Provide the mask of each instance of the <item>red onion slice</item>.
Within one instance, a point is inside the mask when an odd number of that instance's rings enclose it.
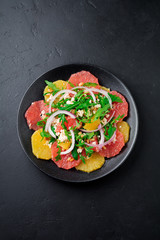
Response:
[[[108,96],[108,92],[102,89],[91,88],[90,90],[93,92],[94,90],[94,92],[98,92],[107,97],[108,100],[111,108],[112,108],[112,101],[109,95]]]
[[[113,141],[116,135],[116,129],[115,131],[111,138],[107,141],[103,143],[97,144],[90,144],[86,143],[86,145],[99,148],[99,150],[101,150],[103,146],[107,145]]]
[[[69,90],[62,90],[58,92],[54,95],[49,103],[49,113],[51,113],[51,106],[52,104],[59,95],[63,93],[71,93],[75,95],[77,93],[75,91]],[[63,97],[63,96],[62,95],[62,97]]]
[[[104,137],[105,139],[104,135],[104,131],[102,127],[100,130],[100,136],[101,138],[99,142],[99,146],[101,144],[104,144]],[[100,126],[101,128],[101,123]]]
[[[56,116],[60,114],[64,114],[70,116],[71,118],[75,118],[77,117],[73,114],[65,110],[59,110],[55,112],[47,119],[46,125],[45,128],[46,133],[48,131],[51,135],[52,136],[55,138],[56,138],[55,134],[52,132],[51,128],[51,124],[53,120],[55,117]]]
[[[72,143],[69,149],[60,153],[62,155],[68,154],[69,153],[74,149],[75,143],[75,136],[73,130],[70,130],[72,139]]]
[[[92,97],[94,102],[96,102],[96,98],[92,91],[88,88],[87,87],[80,86],[72,88],[73,89],[80,89],[78,88],[84,89],[89,92]]]
[[[113,117],[115,113],[115,110],[109,118],[106,124],[102,126],[101,124],[99,125],[97,129],[93,130],[91,130],[79,129],[83,132],[88,133],[93,132],[97,132],[98,131],[110,122]]]

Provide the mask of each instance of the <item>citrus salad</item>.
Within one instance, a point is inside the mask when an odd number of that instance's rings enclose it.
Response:
[[[110,158],[115,156],[120,153],[121,150],[129,138],[129,130],[130,128],[127,122],[122,120],[128,115],[128,104],[125,98],[122,94],[99,85],[98,79],[88,71],[82,71],[71,75],[68,81],[58,80],[54,82],[45,81],[47,85],[44,90],[44,100],[34,101],[26,111],[25,116],[29,128],[35,130],[31,138],[32,152],[37,158],[45,160],[52,160],[59,168],[68,169],[74,168],[88,173],[96,170],[102,167],[105,162],[105,157]]]

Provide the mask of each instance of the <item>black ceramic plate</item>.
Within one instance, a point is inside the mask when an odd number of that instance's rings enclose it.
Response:
[[[136,108],[135,103],[130,93],[124,84],[116,77],[112,74],[105,70],[98,67],[93,66],[89,65],[73,64],[59,67],[48,72],[43,75],[36,80],[29,88],[25,94],[21,102],[18,115],[18,129],[20,141],[25,152],[28,156],[34,165],[36,165],[39,169],[45,173],[50,176],[64,181],[77,182],[85,182],[94,180],[102,177],[108,174],[114,170],[122,164],[128,156],[131,151],[136,140],[137,133],[138,129],[138,121],[137,112]],[[71,74],[81,71],[81,70],[85,70],[89,71],[99,79],[99,83],[104,86],[108,87],[121,93],[125,96],[129,104],[129,114],[126,120],[129,124],[131,128],[130,133],[130,137],[129,141],[125,146],[118,156],[114,157],[109,160],[107,160],[102,168],[98,170],[88,174],[74,169],[68,170],[64,170],[59,168],[51,161],[46,161],[38,159],[33,155],[31,147],[31,136],[33,131],[28,128],[25,117],[24,116],[27,109],[31,103],[38,100],[43,99],[43,91],[45,87],[45,80],[51,81],[55,81],[59,79],[68,80]]]

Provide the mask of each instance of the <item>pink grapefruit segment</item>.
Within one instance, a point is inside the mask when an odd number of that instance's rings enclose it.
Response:
[[[52,159],[59,168],[62,168],[67,170],[77,166],[81,163],[81,159],[79,157],[78,160],[76,160],[73,158],[71,153],[69,153],[65,155],[61,155],[61,159],[57,161],[56,162],[56,157],[58,154],[57,142],[54,142],[52,145],[51,149],[52,155]]]
[[[123,135],[122,133],[118,131],[118,130],[117,128],[116,135],[116,141],[111,143],[107,145],[103,148],[102,149],[99,153],[101,156],[109,158],[113,157],[119,154],[121,150],[125,144]]]
[[[40,126],[37,126],[37,122],[44,119],[45,118],[45,114],[49,111],[49,109],[44,102],[44,100],[41,100],[33,102],[29,108],[27,110],[25,114],[25,117],[27,121],[27,123],[30,129],[37,130],[41,128]]]
[[[78,87],[80,83],[85,83],[89,82],[98,84],[98,85],[94,87],[99,89],[100,88],[98,80],[98,78],[97,78],[89,72],[87,71],[82,71],[71,75],[70,79],[69,77],[69,82],[73,84],[76,88],[77,85]],[[68,82],[67,87],[67,89],[71,89],[72,88],[70,84]]]

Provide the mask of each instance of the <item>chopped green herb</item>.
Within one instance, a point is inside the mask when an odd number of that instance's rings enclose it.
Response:
[[[113,95],[109,93],[108,94],[110,97],[113,103],[114,102],[118,102],[122,103],[123,102],[120,97],[116,96],[117,95]]]
[[[94,134],[94,132],[90,132],[92,133],[86,133],[86,138],[89,139],[93,138]]]
[[[45,79],[45,83],[49,86],[48,87],[54,90],[55,91],[59,91],[60,89],[56,87],[57,86],[53,83],[46,80]]]
[[[83,86],[88,86],[86,87],[90,86],[94,87],[98,85],[99,84],[95,83],[87,82],[88,83],[84,83]]]
[[[60,156],[61,150],[61,149],[59,145],[57,145],[58,150],[57,155],[55,159],[57,160],[55,161],[61,160],[61,154]]]
[[[51,94],[53,92],[47,92],[42,95],[44,96],[48,94]]]
[[[67,82],[71,85],[70,86],[74,88],[75,87],[74,84],[69,81]]]
[[[109,125],[108,129],[106,126],[104,127],[105,131],[105,135],[104,135],[107,142],[111,137],[112,137],[116,129],[117,128],[111,125],[113,124],[109,124]]]
[[[124,117],[124,113],[123,115],[119,115],[117,118],[113,118],[113,120],[111,121],[111,125],[112,124],[118,121]]]
[[[81,154],[79,154],[80,158],[85,165],[86,161],[85,163],[85,157]]]
[[[107,112],[110,107],[109,103],[108,105],[107,103],[103,108],[99,108],[94,116],[94,121],[98,119],[100,117],[104,117],[105,116]]]
[[[51,129],[54,134],[55,135],[56,135],[55,128],[54,126],[51,126]]]
[[[45,138],[50,138],[51,136],[51,135],[43,130],[40,134],[42,138],[47,137]]]
[[[75,160],[78,160],[78,155],[77,148],[76,145],[72,151],[72,155]]]
[[[70,142],[71,138],[71,137],[69,133],[65,124],[66,121],[67,123],[66,117],[65,119],[65,114],[60,114],[59,117],[60,115],[60,119],[61,125],[64,130],[65,134]]]
[[[85,146],[86,155],[90,157],[92,155],[93,151],[93,147],[89,146]]]
[[[55,138],[51,137],[51,140],[50,138],[49,144],[52,143],[53,143],[57,140]]]

